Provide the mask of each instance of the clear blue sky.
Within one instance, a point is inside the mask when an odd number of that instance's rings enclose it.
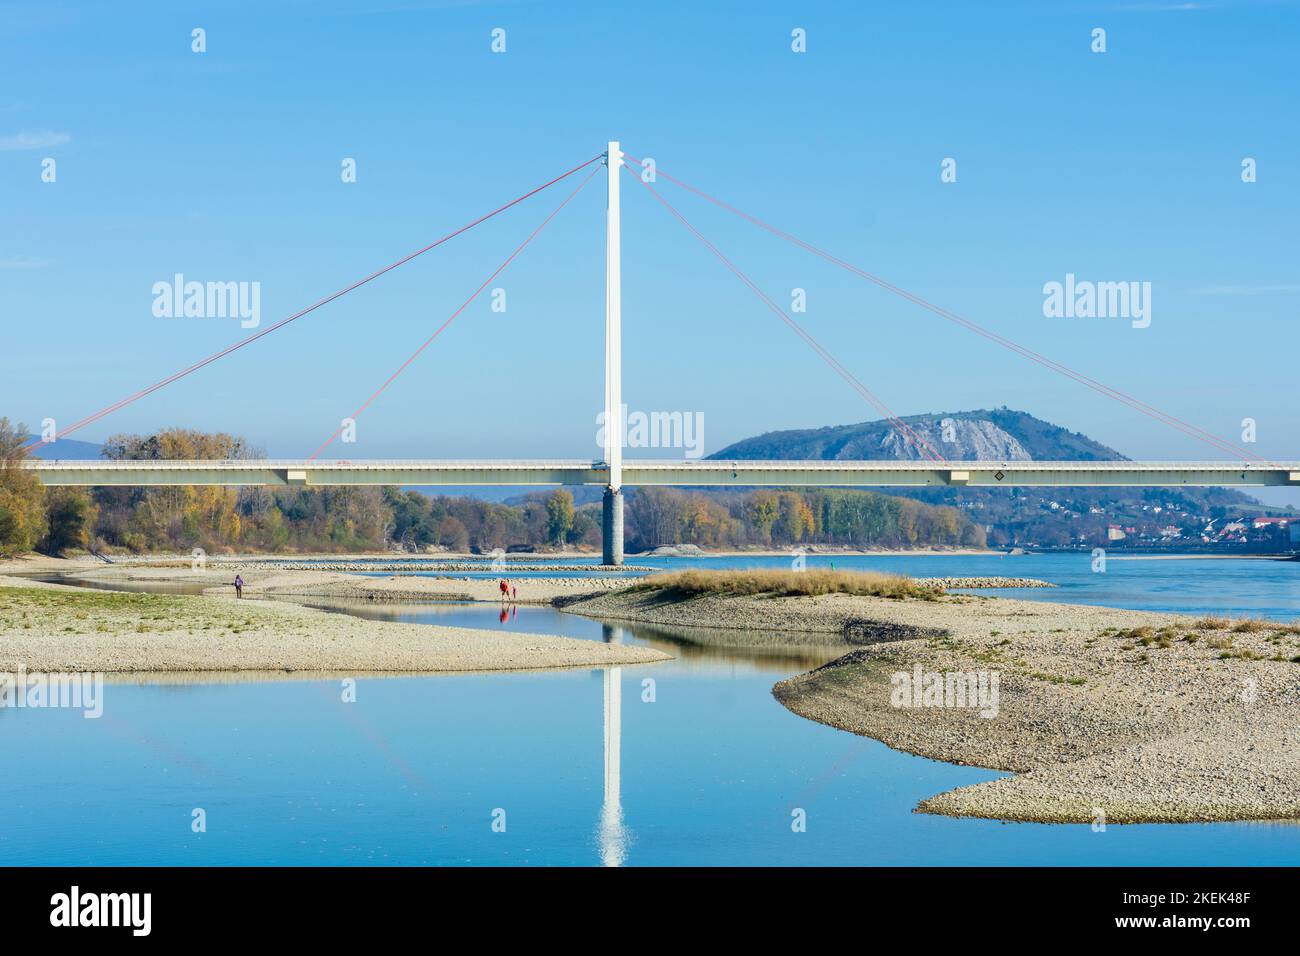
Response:
[[[1213,432],[1238,439],[1243,417],[1258,421],[1257,455],[1300,458],[1300,414],[1296,400],[1300,147],[1297,114],[1300,9],[1292,2],[761,3],[372,2],[28,3],[0,5],[0,302],[4,359],[0,412],[34,425],[47,416],[66,424],[246,335],[234,320],[154,318],[151,286],[180,272],[192,279],[260,281],[265,326],[602,150],[607,139],[914,292]],[[509,311],[493,314],[486,296],[470,308],[359,420],[357,445],[335,447],[348,457],[596,456],[594,416],[602,403],[604,188],[598,177],[501,278]],[[553,191],[75,436],[86,440],[171,425],[240,432],[275,456],[308,455],[492,270],[562,197]],[[635,184],[624,179],[625,398],[633,409],[703,411],[707,452],[755,432],[880,418]],[[1136,457],[1222,457],[1218,452],[1004,351],[661,182],[665,194],[780,303],[807,289],[806,328],[900,415],[1008,404],[1088,434]],[[1152,323],[1044,317],[1042,285],[1065,277],[1153,283]],[[358,183],[340,182],[342,158],[357,159]],[[1258,183],[1241,183],[1242,158],[1257,159]],[[958,182],[939,182],[944,157],[957,159]],[[41,159],[57,159],[57,183],[41,183]],[[807,29],[807,54],[789,50],[794,27]],[[207,53],[190,52],[192,28],[207,30]],[[1092,28],[1107,30],[1107,53],[1090,52]],[[494,27],[506,29],[507,53],[490,52]]]

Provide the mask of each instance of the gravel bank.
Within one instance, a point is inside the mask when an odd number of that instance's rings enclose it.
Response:
[[[641,663],[670,659],[669,655],[644,646],[616,645],[554,636],[363,620],[279,602],[201,596],[114,593],[0,577],[0,671],[146,672],[173,671],[451,672],[532,669]]]
[[[636,591],[603,595],[572,602],[567,608],[581,613],[666,624],[735,629],[770,643],[775,632],[789,632],[790,643],[859,645],[821,668],[776,684],[773,695],[795,713],[933,759],[1012,772],[1017,775],[938,795],[920,803],[920,812],[1038,822],[1095,822],[1099,811],[1109,823],[1300,819],[1300,661],[1300,637],[1289,627],[967,595],[948,595],[932,602],[833,595],[783,598],[706,595],[682,601],[659,592]],[[914,674],[918,664],[925,673],[998,675],[996,716],[982,717],[976,707],[893,706],[894,674]]]
[[[454,561],[413,558],[397,561],[361,560],[326,560],[258,559],[238,560],[209,558],[206,566],[233,574],[265,574],[277,571],[327,571],[381,573],[393,572],[454,573],[492,571],[488,561]],[[611,566],[591,564],[539,564],[534,562],[509,561],[505,567],[494,572],[508,578],[526,572],[570,573],[611,572],[652,572],[660,569],[633,565]],[[174,566],[189,566],[189,560],[178,563]]]
[[[77,571],[67,579],[107,585],[184,585],[214,596],[233,595],[232,581],[236,572],[245,579],[245,596],[287,598],[316,597],[383,602],[441,601],[500,601],[497,578],[387,576],[373,577],[326,570],[234,569],[209,565],[205,568],[140,566],[101,566]],[[605,577],[507,578],[519,594],[513,603],[547,605],[560,598],[601,593],[626,587],[630,582],[626,579]]]
[[[1016,612],[1011,608],[989,608],[941,637],[905,640],[860,648],[822,668],[777,684],[773,694],[795,713],[934,759],[1016,772],[1014,776],[938,795],[920,803],[921,812],[1039,822],[1094,822],[1099,812],[1108,823],[1300,819],[1300,714],[1294,702],[1300,681],[1300,639],[1281,630],[1237,634],[1229,628],[1196,628],[1194,620],[1111,612],[1108,620],[1089,613],[1090,622],[1076,619],[1082,608],[1050,605],[1032,627],[988,619],[987,611]],[[912,672],[918,664],[928,673],[998,674],[997,716],[983,718],[974,707],[895,707],[893,675]]]
[[[661,589],[624,587],[593,594],[557,598],[554,604],[574,613],[619,620],[631,620],[664,625],[790,632],[789,643],[826,642],[824,635],[836,635],[831,643],[860,644],[909,636],[937,635],[969,618],[973,608],[993,599],[971,595],[948,595],[934,601],[869,598],[836,593],[814,597],[742,596],[706,593],[684,600]],[[1042,612],[1037,609],[1061,607],[1033,602],[998,600],[998,607],[1015,606],[1020,617],[1039,618]],[[962,578],[963,582],[1022,580]],[[1103,609],[1076,609],[1082,612],[1097,611],[1114,614]]]
[[[916,579],[918,584],[930,584],[946,590],[1045,588],[1057,587],[1053,583],[1037,579],[1017,577],[944,577]]]

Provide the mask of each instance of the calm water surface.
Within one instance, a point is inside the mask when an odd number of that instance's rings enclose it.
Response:
[[[770,696],[773,683],[825,660],[817,650],[759,655],[684,647],[661,631],[610,625],[543,608],[521,607],[503,621],[495,605],[333,606],[363,616],[655,644],[679,656],[671,663],[600,670],[497,675],[359,678],[355,703],[343,703],[340,679],[163,680],[107,684],[104,717],[86,721],[78,711],[0,709],[0,763],[8,769],[0,803],[0,857],[8,864],[470,864],[579,865],[748,864],[1300,864],[1300,826],[1292,824],[1147,825],[1092,827],[954,820],[911,813],[923,797],[1001,775],[927,760],[793,716]],[[834,558],[835,566],[931,575],[1015,575],[1051,579],[1060,588],[1014,592],[1023,597],[1139,608],[1300,618],[1300,564],[1252,560],[1110,561],[1105,574],[1092,574],[1087,555]],[[788,559],[636,559],[657,566],[786,566]],[[791,832],[792,808],[807,812],[807,832]],[[206,810],[207,832],[191,832],[193,809]],[[505,833],[491,826],[497,811],[504,811]]]

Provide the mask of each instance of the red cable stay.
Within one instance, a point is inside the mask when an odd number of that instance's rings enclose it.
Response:
[[[24,445],[25,451],[68,435],[198,370],[302,317],[437,247],[563,180],[605,157],[601,153],[444,236],[320,300],[296,313],[229,346],[60,430],[55,439],[39,439]]]
[[[638,181],[704,245],[838,374],[893,424],[905,438],[911,441],[926,458],[935,463],[942,463],[947,460],[908,425],[892,413],[888,406],[864,385],[765,293],[693,225],[667,200],[652,186],[641,177],[637,176],[625,165],[625,169]]]
[[[1201,442],[1209,444],[1245,462],[1253,462],[1276,467],[1273,463],[1236,446],[1229,441],[1166,413],[1119,390],[1102,383],[920,297],[752,215],[655,167],[656,174],[766,231],[910,301],[1003,347],[1126,405]],[[641,162],[625,151],[625,157],[634,162]]]

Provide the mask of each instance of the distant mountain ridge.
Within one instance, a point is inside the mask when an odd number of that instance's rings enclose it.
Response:
[[[909,416],[900,420],[914,434],[947,460],[1042,461],[1079,460],[1091,461],[1128,460],[1123,454],[1080,433],[1070,431],[1024,412],[1004,408]],[[914,439],[890,421],[884,420],[811,429],[772,431],[733,444],[707,457],[728,460],[916,460],[926,457]]]
[[[1208,524],[1264,510],[1260,502],[1232,488],[1170,488],[1104,487],[1086,488],[968,488],[937,486],[887,489],[891,495],[960,508],[982,525],[992,546],[1067,547],[1117,546],[1118,541],[1144,546],[1178,543],[1182,547],[1209,544]],[[717,460],[917,460],[925,457],[908,430],[949,461],[1113,461],[1129,459],[1111,447],[1029,414],[1005,408],[938,413],[905,417],[906,430],[887,420],[819,428],[775,431],[739,441],[708,457]]]
[[[99,444],[72,439],[58,439],[52,442],[40,444],[40,435],[29,435],[27,440],[39,443],[30,447],[30,454],[34,457],[47,460],[61,459],[66,460],[98,460],[101,456],[101,448]]]

